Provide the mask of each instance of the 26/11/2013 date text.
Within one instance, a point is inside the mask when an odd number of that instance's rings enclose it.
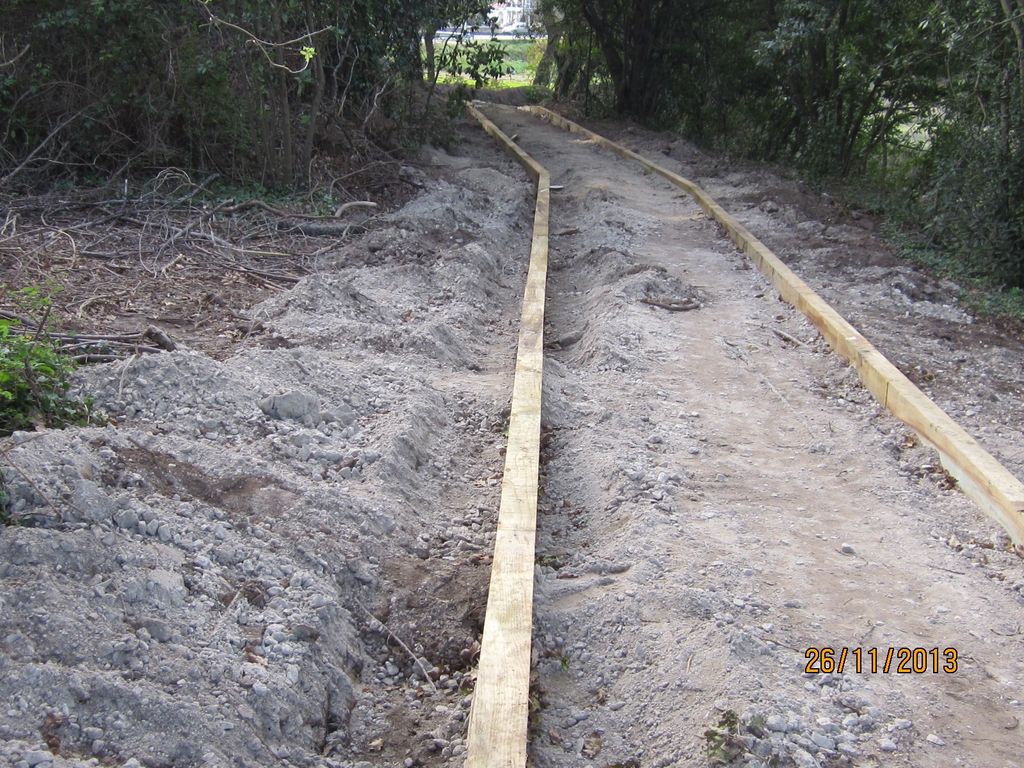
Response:
[[[893,647],[884,648],[868,647],[810,647],[805,652],[805,673],[841,673],[848,671],[859,673],[873,673],[922,674],[955,673],[958,669],[958,653],[955,648]]]

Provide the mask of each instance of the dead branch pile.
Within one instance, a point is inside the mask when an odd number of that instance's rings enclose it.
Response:
[[[0,202],[0,317],[21,320],[25,328],[36,329],[32,318],[18,302],[15,289],[36,285],[45,293],[52,292],[61,333],[46,333],[82,362],[103,361],[138,353],[173,348],[172,334],[161,328],[199,327],[213,312],[247,334],[259,329],[259,322],[240,311],[316,270],[320,258],[372,224],[374,203],[353,200],[324,215],[287,210],[259,200],[200,202],[206,187],[190,182],[182,172],[163,171],[150,192],[131,197],[96,193],[48,194]]]

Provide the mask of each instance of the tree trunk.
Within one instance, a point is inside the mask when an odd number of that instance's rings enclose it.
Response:
[[[533,82],[534,85],[547,87],[552,83],[552,71],[556,65],[556,52],[563,33],[563,25],[558,23],[551,16],[544,14],[543,23],[547,36],[545,50],[538,65]]]
[[[615,109],[619,112],[626,112],[629,101],[628,88],[626,81],[626,63],[616,44],[618,37],[617,32],[607,20],[601,16],[593,0],[582,0],[581,7],[584,16],[593,31],[603,55],[614,86],[616,97]]]
[[[1000,0],[1003,11],[1014,35],[1017,49],[1019,86],[1021,99],[1024,99],[1024,24],[1019,15],[1024,14],[1024,0],[1017,0],[1019,11],[1014,9],[1009,0]]]
[[[434,37],[436,33],[436,28],[429,28],[424,31],[423,38],[426,55],[425,59],[426,69],[427,82],[434,83],[436,78],[436,62],[434,42]]]
[[[276,89],[274,109],[277,115],[280,146],[279,178],[275,181],[281,185],[289,186],[295,182],[294,162],[289,91],[289,75],[282,47],[275,47],[274,52]],[[273,4],[272,25],[274,37],[279,40],[282,35],[282,24],[279,6]]]
[[[310,181],[310,169],[319,116],[323,104],[326,80],[322,56],[318,54],[314,58],[312,62],[314,78],[314,93],[309,109],[309,119],[304,140],[300,161],[302,165],[300,172],[303,186],[308,188]]]

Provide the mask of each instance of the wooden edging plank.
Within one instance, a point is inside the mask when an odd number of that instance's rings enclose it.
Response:
[[[526,761],[531,656],[533,593],[539,466],[543,354],[543,332],[549,231],[550,177],[547,171],[528,155],[473,105],[466,107],[483,128],[526,168],[536,183],[536,203],[530,259],[523,301],[505,463],[489,591],[475,691],[469,719],[466,768],[524,768]]]
[[[714,219],[778,290],[783,299],[805,314],[840,355],[854,366],[865,385],[879,402],[909,426],[938,453],[946,470],[956,478],[962,490],[1005,529],[1018,549],[1024,548],[1024,485],[1003,466],[901,372],[846,320],[805,283],[768,248],[728,213],[700,187],[687,179],[543,107],[529,106],[520,108],[570,132],[586,136],[588,140],[623,157],[637,162],[690,194],[707,215]]]

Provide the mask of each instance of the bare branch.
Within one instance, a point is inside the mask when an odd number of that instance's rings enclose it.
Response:
[[[64,128],[83,114],[86,108],[84,108],[65,118],[54,128],[50,132],[44,139],[20,164],[4,177],[0,181],[0,189],[8,184],[12,178],[25,168]]]
[[[27,43],[24,48],[17,54],[11,59],[5,62],[0,63],[0,70],[8,68],[12,66],[29,51],[30,46]]]

